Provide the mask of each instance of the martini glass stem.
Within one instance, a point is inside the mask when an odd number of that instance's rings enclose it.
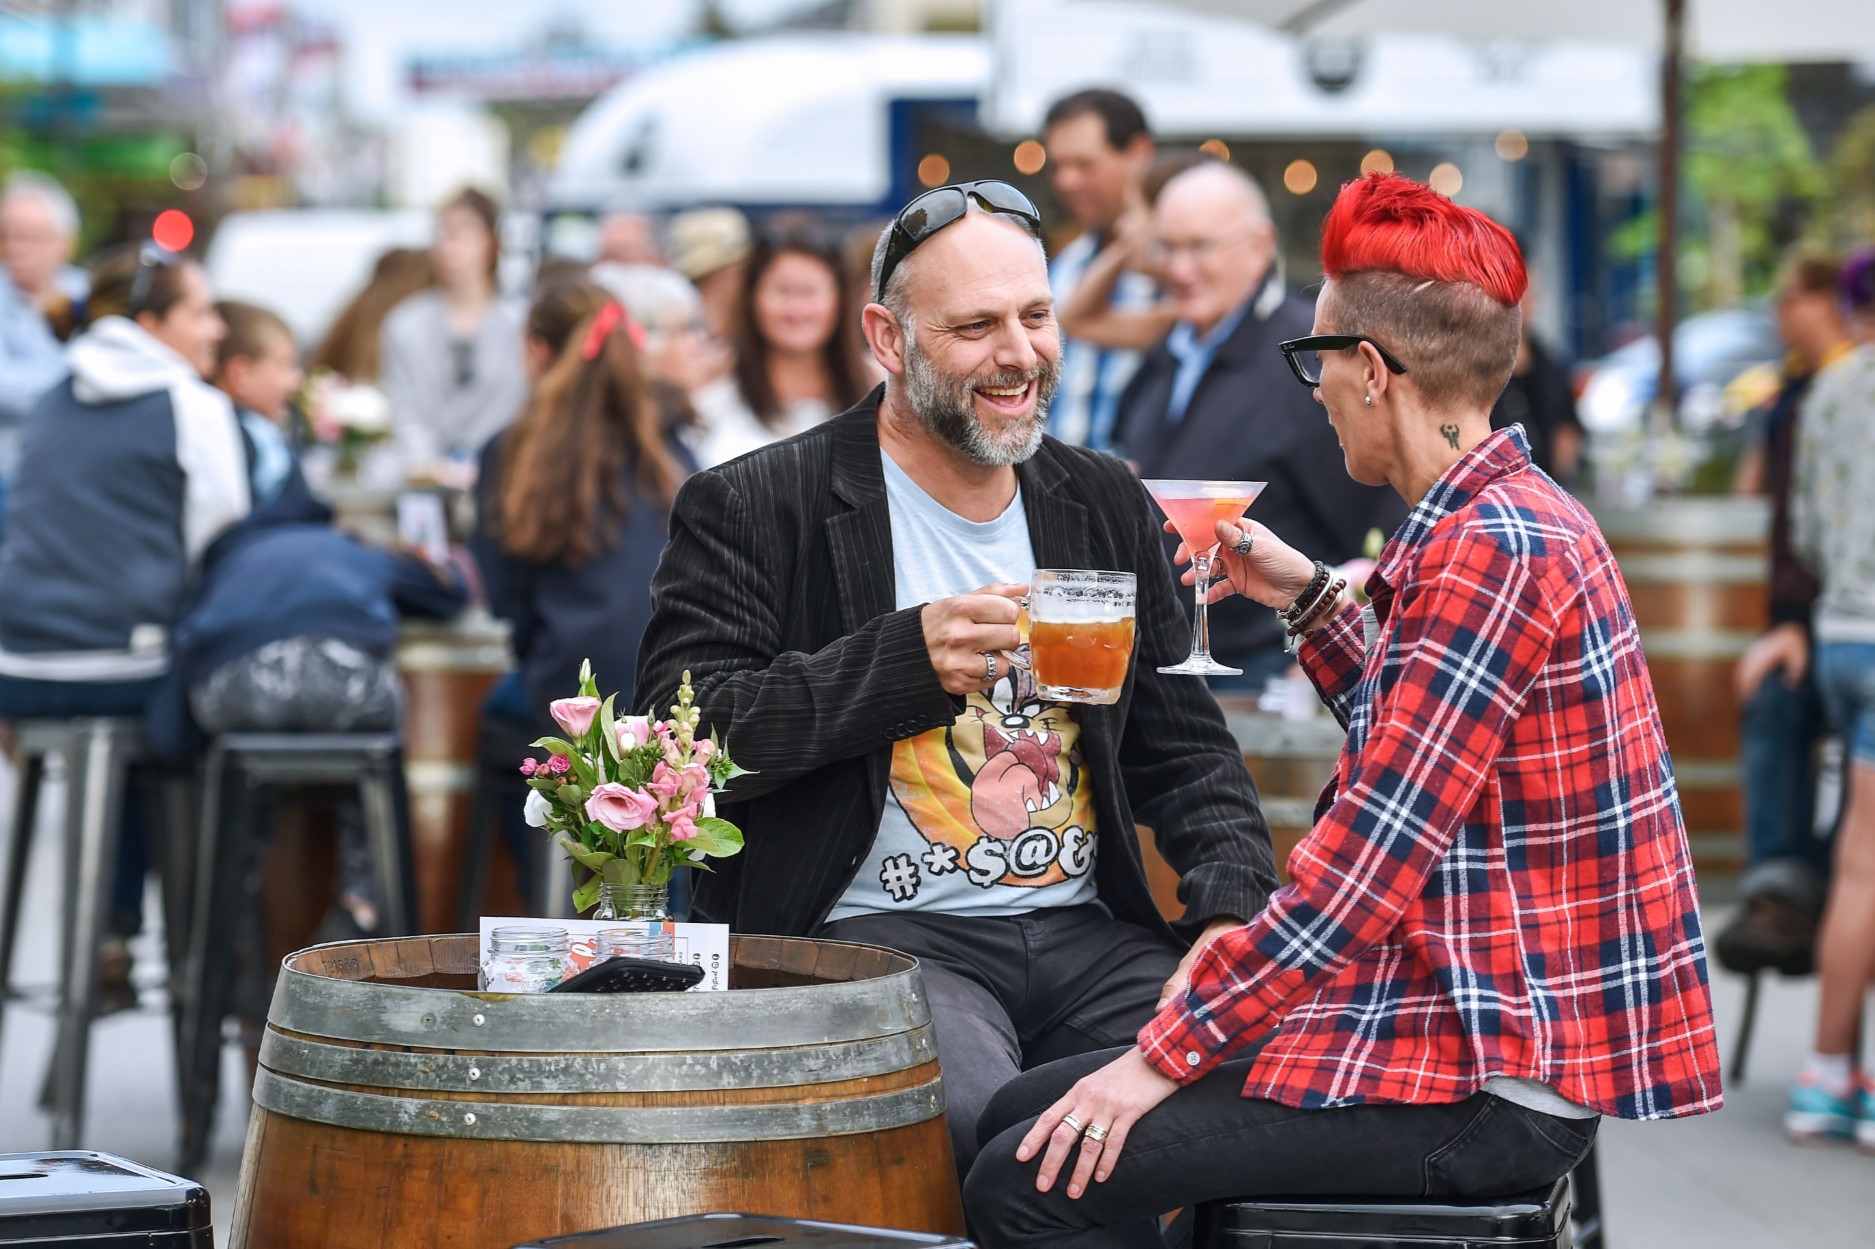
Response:
[[[1209,552],[1194,555],[1193,559],[1195,603],[1191,660],[1211,660],[1208,621],[1208,588],[1212,579],[1214,555]]]

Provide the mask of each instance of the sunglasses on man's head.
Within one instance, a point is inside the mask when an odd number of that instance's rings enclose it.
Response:
[[[152,241],[145,241],[139,248],[138,266],[129,297],[128,316],[133,319],[147,308],[154,272],[158,268],[169,268],[180,262],[181,257]]]
[[[1321,384],[1320,352],[1343,350],[1365,343],[1373,347],[1387,367],[1393,374],[1406,374],[1407,368],[1383,346],[1370,337],[1356,334],[1322,334],[1285,341],[1279,344],[1279,348],[1297,379],[1305,386],[1313,388]]]
[[[983,210],[1015,217],[1037,238],[1041,239],[1041,224],[1038,210],[1031,200],[1017,188],[999,180],[981,180],[938,187],[915,198],[895,217],[874,295],[875,300],[881,300],[895,270],[910,253],[936,233],[966,216],[971,199],[975,199]]]

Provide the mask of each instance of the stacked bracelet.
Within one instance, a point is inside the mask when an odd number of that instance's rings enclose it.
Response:
[[[1309,611],[1313,609],[1330,576],[1330,570],[1324,562],[1317,559],[1314,563],[1314,574],[1307,586],[1295,599],[1289,609],[1280,613],[1285,624],[1293,626]]]
[[[1289,622],[1288,633],[1291,637],[1297,637],[1305,633],[1316,624],[1319,619],[1333,611],[1339,605],[1341,594],[1346,588],[1347,580],[1338,578],[1329,586],[1297,617]]]

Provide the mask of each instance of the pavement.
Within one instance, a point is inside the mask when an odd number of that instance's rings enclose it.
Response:
[[[1875,1159],[1841,1148],[1799,1148],[1786,1143],[1779,1127],[1787,1088],[1807,1052],[1816,1001],[1815,982],[1770,980],[1764,986],[1746,1081],[1728,1088],[1723,1111],[1689,1120],[1664,1123],[1603,1122],[1600,1144],[1608,1246],[1618,1249],[1866,1249],[1875,1244]],[[161,987],[160,933],[152,930],[137,946],[141,1009],[100,1020],[94,1030],[84,1145],[164,1168],[174,1162],[173,1056]],[[35,1103],[54,1039],[50,1012],[54,964],[58,821],[62,811],[62,787],[52,784],[40,809],[15,976],[22,997],[9,1005],[0,1042],[0,1153],[40,1150],[49,1144],[49,1124]],[[227,1245],[246,1119],[246,1098],[224,1095],[210,1161],[196,1177],[211,1191],[219,1244]],[[1713,988],[1721,1045],[1729,1063],[1744,999],[1742,981],[1719,972]],[[1706,918],[1715,927],[1729,910],[1728,881],[1708,887]],[[237,1050],[224,1049],[224,1090],[240,1090],[247,1078]],[[0,813],[11,812],[12,775],[0,762]]]

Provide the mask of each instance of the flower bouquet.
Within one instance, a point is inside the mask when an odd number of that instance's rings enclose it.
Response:
[[[715,816],[714,794],[731,779],[743,774],[714,736],[697,738],[700,717],[687,671],[668,720],[654,721],[645,716],[613,717],[616,695],[600,700],[589,661],[581,666],[579,695],[554,701],[549,708],[566,737],[542,737],[533,746],[550,752],[547,760],[527,759],[519,766],[528,783],[527,823],[545,830],[567,850],[579,882],[572,895],[577,910],[598,906],[594,918],[660,922],[668,918],[668,884],[678,866],[708,869],[705,858],[732,856],[742,848],[743,837],[736,825]]]
[[[298,398],[314,440],[335,450],[338,473],[349,476],[356,473],[360,456],[370,447],[389,436],[392,427],[388,400],[376,386],[354,382],[329,369],[318,369],[308,378]]]

